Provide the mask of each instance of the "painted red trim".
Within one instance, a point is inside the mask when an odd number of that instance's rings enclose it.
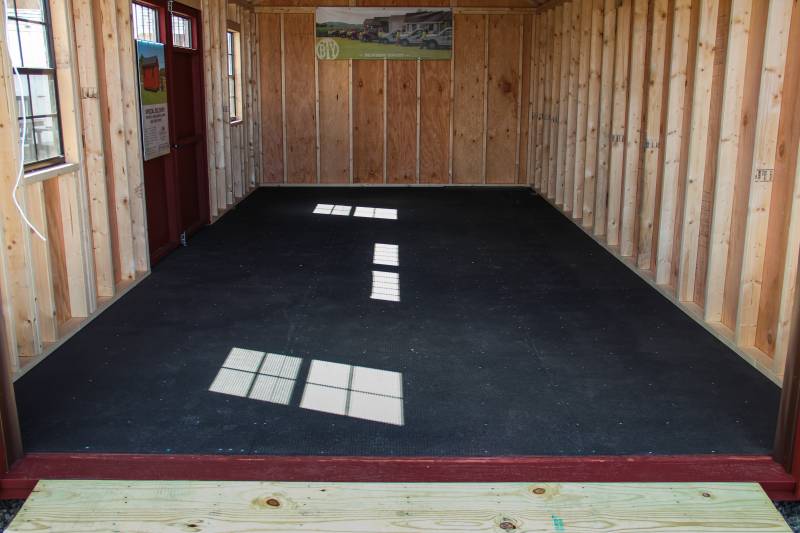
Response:
[[[769,456],[727,456],[705,455],[681,456],[488,457],[463,458],[451,457],[332,457],[310,456],[256,456],[32,453],[28,454],[0,479],[0,497],[30,491],[38,479],[120,479],[153,480],[175,479],[188,480],[257,480],[367,482],[492,482],[515,481],[568,482],[759,482],[773,498],[793,499],[797,481]]]

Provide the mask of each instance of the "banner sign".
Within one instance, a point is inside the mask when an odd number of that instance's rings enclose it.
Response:
[[[447,60],[451,58],[453,37],[452,10],[444,8],[415,8],[321,7],[316,9],[316,54],[319,60],[373,59],[424,60]]]
[[[168,115],[166,76],[166,67],[164,51],[164,45],[159,43],[137,40],[136,44],[138,63],[140,109],[142,127],[143,153],[145,162],[170,153]]]

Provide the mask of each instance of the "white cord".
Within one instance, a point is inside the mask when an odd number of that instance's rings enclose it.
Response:
[[[46,242],[47,240],[28,218],[24,210],[18,200],[17,193],[24,176],[24,146],[27,133],[27,120],[23,117],[21,133],[19,144],[20,151],[19,166],[15,185],[12,191],[12,199],[24,222],[41,240]],[[12,63],[12,69],[17,86],[17,90],[24,110],[25,104],[23,94],[23,88],[20,74],[17,68]],[[6,36],[9,36],[8,21],[8,13],[7,0],[3,0],[5,31]]]

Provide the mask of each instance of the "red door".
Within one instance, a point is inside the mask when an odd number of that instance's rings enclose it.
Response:
[[[205,131],[201,25],[200,12],[183,4],[173,3],[172,12],[167,12],[167,0],[134,1],[133,25],[135,38],[158,41],[165,45],[166,79],[169,116],[170,154],[144,162],[144,174],[148,230],[151,264],[156,263],[181,243],[182,237],[187,237],[209,222],[208,183],[205,148]]]

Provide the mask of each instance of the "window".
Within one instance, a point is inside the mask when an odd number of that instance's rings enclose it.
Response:
[[[192,24],[191,19],[181,15],[173,14],[172,17],[172,28],[173,46],[180,48],[193,49]]]
[[[233,31],[227,31],[227,62],[228,74],[229,96],[229,110],[231,121],[235,121],[241,119],[241,114],[239,106],[240,102],[239,96],[240,92],[238,73],[238,33]]]
[[[135,3],[132,3],[132,9],[134,26],[133,30],[135,39],[139,40],[155,42],[160,42],[159,27],[159,22],[158,11],[154,8]]]
[[[58,163],[64,161],[59,114],[57,82],[49,16],[45,0],[15,0],[7,8],[8,32],[7,37],[12,63],[16,71],[14,78],[20,132],[24,131],[24,162],[27,170]]]

